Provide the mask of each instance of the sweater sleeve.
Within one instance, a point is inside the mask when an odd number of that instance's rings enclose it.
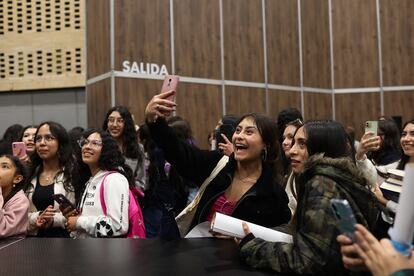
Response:
[[[327,196],[322,194],[322,190],[313,189],[307,198],[302,209],[304,211],[297,214],[300,227],[294,235],[294,239],[293,243],[268,242],[260,238],[256,238],[246,243],[241,249],[241,257],[251,266],[257,268],[270,268],[278,272],[286,273],[305,274],[324,274],[323,272],[328,264],[332,268],[333,263],[342,268],[339,248],[336,242],[336,237],[339,233],[336,226],[336,222],[330,207],[330,200],[333,196]]]
[[[4,199],[2,194],[2,190],[0,187],[0,238],[18,235],[26,234],[28,223],[28,215],[29,203],[27,198],[21,193],[14,195],[4,206]]]
[[[104,183],[104,198],[107,211],[105,216],[104,214],[97,216],[80,216],[77,221],[76,226],[78,230],[82,230],[95,237],[110,237],[121,236],[127,234],[129,225],[128,218],[129,196],[129,187],[127,179],[120,174],[109,174]],[[97,193],[99,193],[100,185],[99,188],[97,186]]]
[[[359,169],[363,172],[370,183],[377,183],[377,171],[374,164],[368,159],[366,155],[364,155],[363,159],[360,160],[356,159],[356,164]]]
[[[180,175],[196,183],[201,184],[210,174],[223,155],[220,152],[214,151],[201,150],[196,147],[187,144],[186,142],[179,139],[174,132],[173,129],[168,126],[165,120],[160,118],[155,122],[151,123],[147,123],[152,137],[156,143],[164,152],[167,161],[173,165]]]

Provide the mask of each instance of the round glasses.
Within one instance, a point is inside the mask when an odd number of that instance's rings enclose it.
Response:
[[[89,140],[84,138],[80,138],[77,142],[78,142],[78,145],[82,148],[84,146],[89,144],[90,147],[95,148],[100,148],[102,145],[102,141],[100,140]]]

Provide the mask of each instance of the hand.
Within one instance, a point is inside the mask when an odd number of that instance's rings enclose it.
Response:
[[[342,260],[345,268],[346,268],[354,272],[367,271],[368,269],[365,265],[364,261],[359,256],[356,248],[353,244],[350,238],[345,235],[341,234],[337,238],[338,243],[342,246],[340,250],[342,255]]]
[[[38,217],[36,221],[36,226],[41,229],[45,229],[49,228],[53,225],[54,217],[56,210],[53,209],[53,206],[49,205]]]
[[[67,222],[65,224],[66,229],[71,232],[74,231],[76,231],[76,224],[79,217],[80,216],[71,216],[67,218]]]
[[[234,237],[230,236],[216,232],[212,231],[209,232],[211,233],[213,237],[220,239],[234,239],[232,238]]]
[[[63,209],[60,205],[59,208],[65,218],[67,218],[71,216],[75,216],[79,215],[79,211],[75,209],[74,209],[70,206],[67,207]]]
[[[412,254],[410,258],[404,256],[394,249],[389,239],[383,239],[379,242],[366,228],[358,224],[356,227],[356,236],[359,243],[355,245],[358,253],[374,276],[387,276],[396,271],[403,269],[414,269],[414,258]]]
[[[376,182],[376,184],[375,188],[374,193],[380,203],[385,206],[387,205],[388,201],[383,195],[383,194],[378,184]]]
[[[219,142],[218,147],[226,156],[230,156],[234,151],[233,145],[231,141],[223,134],[221,132],[221,135],[226,143],[220,143]]]
[[[173,101],[167,100],[167,98],[175,94],[175,91],[168,91],[163,93],[155,95],[148,104],[145,110],[145,117],[148,122],[151,122],[155,121],[158,117],[168,117],[175,109],[176,105]]]
[[[242,225],[243,231],[245,235],[246,236],[250,234],[251,232],[246,222],[242,222]],[[240,244],[240,243],[242,239],[236,238],[234,238],[236,243],[239,244]]]
[[[20,161],[21,161],[25,164],[30,164],[31,162],[31,161],[30,157],[26,154],[18,159],[20,159]]]
[[[356,152],[356,159],[358,160],[362,160],[364,155],[368,152],[371,151],[375,151],[379,149],[380,147],[381,140],[380,136],[372,136],[375,134],[372,132],[366,132],[362,137]]]

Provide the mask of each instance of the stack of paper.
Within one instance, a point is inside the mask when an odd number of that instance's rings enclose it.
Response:
[[[242,238],[247,235],[243,232],[242,224],[243,221],[236,218],[219,213],[216,213],[214,218],[211,224],[211,230],[222,234],[239,238]],[[252,223],[246,222],[248,226],[250,231],[257,237],[261,238],[267,241],[276,242],[292,243],[292,236],[281,232],[258,225]]]

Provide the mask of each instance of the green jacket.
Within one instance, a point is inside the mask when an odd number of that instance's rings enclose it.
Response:
[[[339,244],[335,240],[340,233],[337,227],[337,222],[330,205],[330,200],[334,198],[347,199],[352,208],[357,221],[372,230],[378,215],[377,202],[373,193],[369,190],[370,185],[364,176],[350,160],[343,158],[333,159],[315,155],[308,160],[303,173],[297,177],[298,197],[298,203],[295,215],[289,227],[293,236],[293,244],[269,242],[256,238],[241,244],[241,257],[251,266],[257,268],[270,268],[281,273],[289,273],[327,275],[347,275],[348,271],[343,267]]]

